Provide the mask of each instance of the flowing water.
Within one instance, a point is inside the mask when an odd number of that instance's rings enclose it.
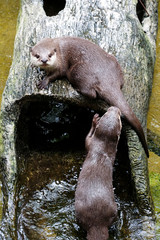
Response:
[[[85,239],[85,233],[80,229],[75,220],[74,209],[74,193],[80,168],[85,157],[84,147],[75,151],[58,151],[43,153],[39,154],[35,149],[26,154],[20,154],[19,159],[19,175],[17,181],[17,207],[16,220],[17,230],[14,234],[15,238],[22,239],[59,239],[75,239],[80,240]],[[160,237],[160,171],[160,120],[160,83],[159,79],[160,59],[160,32],[159,30],[157,42],[157,57],[155,69],[153,88],[148,115],[149,145],[151,150],[149,162],[150,178],[152,192],[154,200],[158,226],[157,227],[157,237]],[[138,217],[139,213],[133,201],[133,197],[130,193],[129,172],[128,168],[122,168],[117,160],[115,166],[115,177],[114,179],[116,199],[118,203],[118,208],[119,220],[114,224],[110,230],[110,239],[144,239],[147,232],[142,233],[142,220]],[[19,0],[0,0],[0,91],[0,102],[12,59],[13,45],[16,28],[16,21],[18,13],[19,4]],[[1,184],[0,187],[0,219],[2,215],[2,201]],[[124,178],[116,172],[117,167],[121,168]],[[64,133],[62,137],[67,139],[68,135]],[[152,236],[149,236],[145,239],[152,239]],[[115,231],[117,227],[120,231]],[[0,146],[1,144],[1,136],[0,138]]]

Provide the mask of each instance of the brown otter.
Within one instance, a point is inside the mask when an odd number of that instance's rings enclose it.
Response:
[[[97,45],[87,40],[79,38],[69,37],[60,37],[62,38],[49,39],[51,38],[44,39],[36,44],[31,51],[31,59],[32,65],[39,67],[47,72],[47,76],[38,84],[38,88],[41,89],[46,88],[50,82],[61,78],[66,77],[75,89],[80,93],[88,97],[92,98],[96,98],[98,97],[106,101],[110,106],[116,106],[120,109],[122,114],[139,136],[140,140],[145,151],[147,156],[149,157],[149,154],[147,145],[142,127],[139,121],[127,103],[125,99],[121,90],[124,81],[122,71],[120,66],[117,61],[115,57],[107,53]]]
[[[78,182],[75,194],[75,205],[76,217],[79,223],[87,232],[87,240],[106,240],[109,236],[108,231],[108,227],[112,225],[116,218],[117,214],[117,206],[114,199],[114,193],[113,189],[112,180],[113,166],[116,154],[118,141],[120,136],[122,126],[120,116],[120,110],[116,107],[110,107],[106,113],[99,119],[98,113],[94,115],[91,128],[86,138],[86,148],[88,152],[78,179]]]

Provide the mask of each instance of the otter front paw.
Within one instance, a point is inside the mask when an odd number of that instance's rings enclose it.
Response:
[[[48,89],[49,85],[49,82],[47,78],[44,78],[43,80],[37,83],[37,88],[40,90],[44,89]]]
[[[92,123],[93,128],[95,129],[97,124],[98,124],[98,123],[100,119],[99,114],[96,113],[93,118]]]

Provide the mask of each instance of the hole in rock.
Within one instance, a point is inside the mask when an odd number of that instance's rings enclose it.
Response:
[[[19,197],[20,201],[18,209],[17,220],[19,229],[21,229],[21,225],[28,223],[23,230],[23,235],[28,234],[27,229],[31,228],[30,224],[31,219],[29,219],[30,215],[34,218],[36,213],[41,214],[41,219],[45,218],[44,222],[41,221],[41,228],[46,230],[46,225],[55,231],[54,227],[56,226],[56,235],[62,239],[69,239],[70,236],[74,239],[84,240],[84,235],[76,224],[76,232],[75,230],[75,216],[69,212],[71,208],[74,213],[74,199],[75,189],[79,172],[85,158],[85,138],[90,129],[93,116],[96,113],[92,110],[69,104],[57,102],[44,97],[40,99],[36,98],[32,99],[26,99],[22,102],[20,116],[17,124],[16,135],[16,149],[17,153],[18,169],[19,174],[18,181]],[[133,191],[130,170],[130,165],[128,157],[128,149],[126,137],[123,131],[122,132],[117,153],[117,157],[114,166],[114,183],[116,201],[119,206],[119,210],[118,227],[124,222],[123,216],[129,213],[132,216],[130,220],[132,224],[136,215],[135,221],[137,222],[137,209],[134,203]],[[34,231],[30,230],[29,235],[36,234],[38,237],[39,226],[36,226],[38,219],[33,223]],[[110,231],[110,236],[117,240],[117,234],[116,227],[114,224]],[[67,236],[62,227],[64,218],[68,229]],[[64,184],[64,189],[69,188],[58,196],[59,189]],[[37,205],[37,197],[41,196],[41,192],[43,198],[40,198],[41,205]],[[56,195],[57,202],[52,204]],[[27,216],[28,209],[31,209],[31,213]],[[126,229],[128,229],[130,225],[127,221]],[[25,206],[22,210],[20,206]],[[31,195],[32,202],[29,200]],[[23,215],[26,217],[24,222]],[[54,191],[51,190],[54,185]],[[76,151],[76,158],[74,155]],[[55,219],[55,212],[57,217]]]
[[[17,126],[16,136],[17,134],[16,144],[17,154],[23,154],[35,151],[41,152],[60,151],[64,152],[73,151],[85,151],[85,139],[90,129],[92,121],[95,111],[85,108],[74,105],[52,101],[45,99],[42,101],[26,101],[23,105]],[[123,177],[128,179],[124,184],[123,188],[128,189],[127,192],[131,192],[130,172],[130,168],[128,154],[128,149],[126,137],[124,132],[122,130],[121,136],[118,147],[117,156],[115,163],[115,179],[118,179],[122,177],[119,173],[124,172]],[[115,185],[119,185],[119,183],[123,181],[115,180]],[[100,117],[103,114],[99,113]],[[121,171],[118,170],[121,168]],[[96,149],[96,143],[95,146]]]
[[[144,7],[146,4],[145,0],[141,0],[141,2],[138,0],[136,7],[136,13],[141,24],[142,24],[143,18],[144,20],[145,8]],[[143,2],[143,6],[142,4]]]
[[[20,152],[25,149],[43,151],[48,151],[53,150],[58,147],[63,149],[64,148],[79,148],[84,147],[85,138],[90,128],[94,111],[88,109],[82,108],[78,108],[74,105],[70,105],[57,102],[44,100],[43,102],[35,101],[28,101],[23,105],[19,119],[17,129],[17,146]]]
[[[65,8],[66,0],[43,0],[43,7],[45,12],[47,16],[56,16],[59,12]]]

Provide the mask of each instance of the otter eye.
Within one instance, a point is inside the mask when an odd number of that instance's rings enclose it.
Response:
[[[37,54],[34,56],[38,59],[40,56]]]
[[[53,54],[51,53],[47,56],[49,56],[49,58],[51,58]]]

